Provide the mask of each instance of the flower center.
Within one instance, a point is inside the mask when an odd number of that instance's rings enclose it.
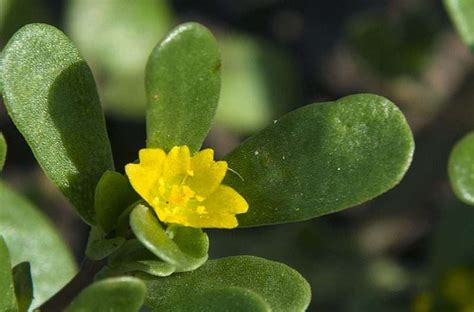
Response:
[[[164,206],[172,210],[180,209],[185,208],[189,209],[194,210],[199,214],[206,214],[207,210],[204,206],[199,204],[206,199],[198,195],[185,183],[189,176],[193,176],[193,172],[189,171],[183,178],[178,178],[179,183],[166,183],[163,178],[159,178],[158,196],[155,198],[154,203],[159,204],[163,207]]]
[[[171,188],[170,193],[168,199],[168,204],[174,206],[187,206],[189,200],[194,198],[195,196],[195,192],[189,187],[185,185],[173,185]]]

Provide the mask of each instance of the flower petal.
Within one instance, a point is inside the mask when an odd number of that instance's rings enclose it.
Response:
[[[162,168],[164,160],[166,159],[166,154],[162,149],[156,148],[144,148],[146,149],[141,149],[139,152],[139,156],[140,164],[146,166],[158,166]]]
[[[190,226],[200,228],[221,228],[230,229],[234,228],[238,226],[238,222],[236,217],[232,214],[213,214],[211,213],[207,215],[189,215],[188,219]]]
[[[236,214],[248,212],[248,205],[244,198],[232,188],[221,184],[228,168],[226,161],[214,161],[214,152],[210,149],[204,150],[191,157],[189,148],[185,146],[174,146],[167,155],[162,149],[141,149],[139,155],[140,163],[126,165],[125,170],[134,189],[151,205],[162,222],[171,223],[198,228],[234,228],[238,226]]]
[[[155,210],[161,221],[168,223],[174,223],[197,228],[236,228],[238,224],[235,214],[244,213],[248,211],[248,205],[244,198],[231,187],[224,185],[220,185],[214,193],[201,203],[203,204],[193,209],[190,207],[175,207],[172,210],[163,205],[154,206]]]
[[[162,174],[164,162],[166,158],[166,155],[164,151],[160,149],[142,149],[139,153],[140,164],[127,164],[125,167],[125,171],[134,190],[149,203],[151,204],[157,193],[157,184]]]
[[[223,161],[214,161],[214,151],[211,149],[206,149],[197,153],[191,160],[191,170],[193,174],[188,180],[188,185],[195,191],[198,196],[207,197],[215,191],[222,181],[227,171],[227,162]]]
[[[226,228],[228,229],[237,227],[238,222],[234,214],[224,213],[216,213],[200,214],[194,211],[189,211],[187,207],[180,211],[175,210],[172,212],[163,207],[154,207],[157,214],[162,222],[175,224],[179,224],[185,226],[197,228]]]
[[[206,207],[210,213],[221,213],[238,214],[247,212],[248,208],[248,204],[244,198],[236,191],[232,188],[226,185],[220,185],[215,192],[210,195],[207,199],[202,202],[202,205]]]
[[[176,183],[175,179],[180,179],[184,177],[188,172],[190,168],[190,164],[191,160],[190,151],[188,146],[174,146],[168,154],[166,160],[165,165],[163,171],[163,179],[168,183]]]

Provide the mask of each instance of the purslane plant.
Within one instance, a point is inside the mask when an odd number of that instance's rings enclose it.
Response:
[[[414,144],[412,134],[403,115],[395,105],[383,97],[369,94],[352,95],[333,102],[311,104],[287,114],[244,142],[222,160],[215,161],[212,149],[199,150],[211,124],[219,99],[221,63],[218,45],[210,31],[195,22],[177,26],[152,52],[145,71],[147,106],[147,147],[139,151],[138,161],[131,160],[125,168],[125,175],[115,171],[109,142],[94,80],[87,64],[66,36],[54,27],[42,24],[26,25],[13,36],[1,54],[0,83],[3,99],[9,115],[28,143],[44,172],[69,200],[83,220],[91,226],[85,259],[79,272],[66,286],[46,291],[48,281],[36,279],[34,259],[17,256],[24,247],[19,226],[13,217],[0,220],[0,271],[7,277],[0,284],[0,293],[8,294],[0,304],[14,311],[28,310],[34,291],[44,295],[32,304],[41,311],[60,310],[75,311],[92,310],[136,311],[143,305],[154,311],[210,311],[224,307],[236,307],[251,311],[302,311],[309,305],[311,294],[309,285],[299,273],[283,264],[251,256],[240,256],[208,260],[209,239],[202,228],[228,228],[258,226],[306,220],[351,207],[376,197],[395,186],[403,177],[412,159]],[[15,204],[22,200],[1,183],[0,197],[10,198],[0,212],[15,216]],[[9,269],[20,260],[31,261],[31,278],[27,269]],[[0,160],[4,159],[6,144],[0,140]]]

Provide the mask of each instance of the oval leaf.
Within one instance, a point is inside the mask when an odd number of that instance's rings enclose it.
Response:
[[[26,312],[30,306],[33,299],[33,283],[32,281],[30,263],[28,262],[22,262],[13,267],[13,277],[16,297],[17,299],[19,312]]]
[[[39,163],[47,175],[69,199],[83,219],[89,223],[94,224],[94,193],[97,182],[105,171],[113,168],[110,144],[106,132],[104,119],[92,74],[77,50],[63,33],[52,26],[41,24],[30,24],[19,30],[12,38],[4,50],[0,75],[3,82],[3,98],[9,114],[16,126],[25,138]]]
[[[471,51],[474,51],[474,2],[471,0],[444,0],[445,6],[449,14],[451,19],[464,42],[470,47]]]
[[[207,235],[199,229],[184,230],[176,235],[179,239],[173,241],[173,236],[169,232],[165,232],[160,224],[153,211],[144,205],[138,205],[132,212],[130,216],[130,223],[132,230],[137,237],[146,248],[162,260],[175,266],[177,272],[191,271],[202,265],[208,258],[208,250],[209,244]],[[184,243],[182,240],[185,236],[189,241]],[[192,235],[188,234],[192,231]]]
[[[118,172],[110,171],[106,171],[98,182],[95,192],[95,207],[97,223],[101,226],[103,230],[107,233],[114,229],[117,226],[118,218],[129,206],[140,198],[135,192],[131,186],[127,178]]]
[[[166,234],[179,246],[180,250],[186,254],[198,259],[207,258],[208,251],[209,245],[209,240],[207,236],[201,229],[188,227],[183,226],[175,224],[169,224],[166,230]]]
[[[411,131],[403,115],[395,105],[383,97],[367,94],[346,97],[334,102],[309,105],[288,114],[245,142],[226,158],[231,169],[238,174],[229,173],[224,182],[237,190],[249,202],[249,211],[245,214],[238,215],[240,227],[300,221],[338,211],[362,203],[383,193],[396,185],[401,179],[411,163],[414,147],[414,143]]]
[[[158,276],[167,276],[171,274],[176,270],[175,266],[169,263],[157,260],[155,254],[146,249],[140,241],[136,239],[130,239],[108,258],[109,271],[113,273],[120,273],[132,271],[139,271]]]
[[[188,145],[192,151],[197,151],[200,147],[208,132],[217,107],[220,89],[220,73],[221,61],[217,42],[208,29],[201,25],[194,23],[186,23],[175,28],[153,51],[147,63],[146,72],[147,113],[146,117],[147,125],[147,147],[158,147],[168,151],[174,146],[181,145]]]
[[[14,282],[13,282],[11,262],[9,253],[8,248],[3,238],[0,235],[0,295],[0,307],[5,311],[18,311],[18,308],[15,295]]]
[[[449,158],[448,171],[451,185],[457,197],[464,202],[471,205],[474,205],[474,132],[471,132],[461,139],[454,147]]]
[[[7,145],[4,137],[2,133],[0,131],[0,171],[2,171],[6,159],[7,149]]]
[[[100,273],[99,277],[106,277],[120,275],[131,272],[141,272],[160,277],[165,277],[170,275],[175,272],[175,267],[168,263],[158,260],[142,260],[144,261],[125,262],[112,266],[108,266],[103,269]]]
[[[96,282],[82,291],[73,301],[70,306],[65,310],[68,312],[108,311],[121,312],[129,312],[138,311],[142,305],[146,294],[146,286],[141,280],[131,277],[119,277],[106,279]]]
[[[237,287],[227,287],[229,288],[213,289],[207,292],[199,293],[195,295],[191,295],[176,304],[174,310],[184,311],[205,312],[211,311],[214,312],[241,311],[252,312],[270,312],[272,311],[269,305],[258,295],[254,292],[248,289]]]
[[[304,311],[309,304],[311,297],[310,287],[306,280],[296,271],[283,264],[251,256],[237,256],[208,261],[203,266],[192,272],[171,275],[165,279],[155,278],[148,275],[140,275],[147,285],[149,291],[145,303],[154,311],[187,311],[180,308],[186,299],[195,300],[196,297],[219,293],[220,299],[230,300],[228,287],[236,287],[250,291],[260,298],[270,307],[271,311]],[[190,299],[190,290],[192,295]],[[241,293],[239,297],[243,298]]]
[[[12,263],[15,265],[25,261],[29,261],[31,265],[32,276],[34,288],[34,298],[32,306],[36,307],[63,287],[74,275],[76,271],[76,265],[73,257],[68,248],[61,238],[59,234],[47,219],[34,206],[11,190],[7,185],[0,181],[0,233],[5,239],[10,251]]]

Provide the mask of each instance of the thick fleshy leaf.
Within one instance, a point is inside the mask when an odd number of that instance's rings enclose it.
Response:
[[[165,277],[170,275],[175,272],[175,267],[171,264],[158,260],[139,260],[141,261],[126,262],[120,263],[116,265],[112,266],[108,265],[100,272],[99,276],[100,278],[121,275],[125,273],[134,272],[141,272],[149,274],[154,276],[161,277]]]
[[[198,296],[210,296],[213,292],[223,303],[227,300],[232,301],[230,287],[235,287],[243,289],[238,296],[242,298],[242,292],[246,290],[255,294],[251,300],[255,302],[260,298],[270,307],[271,311],[304,311],[309,304],[311,295],[310,287],[306,280],[296,271],[283,264],[251,256],[237,256],[213,260],[209,260],[206,264],[194,271],[178,274],[174,274],[164,279],[156,278],[145,275],[139,275],[147,284],[148,294],[145,304],[154,311],[186,311],[181,307],[186,306],[186,299],[199,301]]]
[[[174,265],[158,260],[154,254],[144,247],[144,246],[138,239],[130,239],[108,258],[108,267],[103,274],[115,274],[133,271],[139,271],[158,276],[167,276],[171,274],[175,271]]]
[[[474,50],[474,2],[471,0],[444,0],[445,6],[456,28],[466,45],[468,45],[473,52]]]
[[[108,258],[108,265],[114,266],[121,263],[137,261],[142,260],[149,260],[156,259],[156,256],[150,251],[137,239],[131,239],[126,241],[123,245]]]
[[[117,226],[118,218],[131,204],[139,199],[139,196],[136,194],[125,176],[117,172],[111,171],[106,171],[99,181],[96,188],[95,195],[95,207],[97,223],[107,232],[111,231]]]
[[[209,243],[207,235],[201,229],[187,228],[177,226],[173,226],[165,232],[154,213],[151,209],[143,205],[138,205],[132,212],[130,216],[130,224],[134,233],[144,246],[162,260],[175,266],[177,272],[191,271],[202,265],[208,259],[208,253]]]
[[[471,132],[461,139],[454,147],[451,153],[448,165],[448,172],[452,188],[459,199],[468,204],[474,205],[474,132]]]
[[[142,119],[145,113],[145,90],[143,77],[148,56],[158,40],[164,37],[171,28],[173,19],[169,0],[112,1],[79,0],[68,1],[66,25],[73,41],[89,63],[94,74],[97,79],[102,101],[107,110],[121,116],[129,118],[133,117]]]
[[[201,229],[186,227],[179,225],[175,224],[171,224],[166,228],[166,233],[179,247],[181,251],[188,255],[197,259],[207,258],[207,256],[209,245],[209,240],[207,236]]]
[[[185,311],[206,312],[210,311],[215,312],[237,311],[254,312],[268,312],[272,311],[269,304],[268,304],[256,293],[248,289],[237,287],[230,287],[226,288],[213,289],[207,292],[199,293],[194,295],[192,294],[176,303],[174,310],[181,311]]]
[[[0,69],[0,76],[3,81],[3,97],[9,115],[30,146],[37,160],[47,175],[69,199],[83,219],[89,223],[94,223],[94,192],[97,183],[104,172],[113,168],[111,150],[105,127],[105,123],[93,77],[87,65],[77,50],[63,33],[54,27],[43,24],[30,24],[20,29],[10,40],[3,52],[2,65]]]
[[[86,255],[89,259],[96,260],[104,259],[118,249],[122,245],[125,243],[126,239],[120,236],[116,237],[107,238],[105,232],[101,228],[93,226],[91,229],[88,240],[86,250]]]
[[[201,25],[194,23],[186,23],[177,27],[154,49],[147,63],[145,80],[147,97],[147,146],[161,148],[168,151],[174,146],[183,145],[188,145],[193,153],[199,149],[208,132],[216,110],[220,89],[220,75],[221,61],[217,42],[208,29]]]
[[[7,151],[7,145],[4,137],[2,133],[0,131],[0,171],[2,170],[5,162]]]
[[[9,252],[8,248],[3,238],[0,235],[0,300],[0,307],[5,311],[18,311],[12,274],[12,269]]]
[[[142,305],[146,294],[146,285],[139,279],[131,277],[119,277],[106,279],[96,282],[85,289],[77,296],[66,310],[68,312],[85,312],[102,311],[129,312],[138,311]]]
[[[33,299],[33,280],[32,282],[30,263],[28,262],[22,262],[13,267],[13,276],[16,298],[17,298],[18,308],[19,312],[26,312],[30,306]]]
[[[76,271],[76,265],[72,255],[58,233],[47,219],[30,203],[11,190],[7,185],[0,181],[0,233],[4,238],[9,248],[13,265],[26,261],[30,261],[34,290],[34,298],[32,306],[36,307],[59,290],[72,278]]]
[[[288,114],[246,141],[226,158],[232,171],[227,174],[224,183],[231,186],[243,196],[250,205],[247,213],[238,215],[239,226],[252,226],[299,221],[338,211],[367,201],[385,192],[395,186],[403,177],[411,162],[414,149],[414,143],[411,131],[403,115],[395,105],[385,98],[369,94],[360,94],[346,97],[336,101],[309,105]]]

